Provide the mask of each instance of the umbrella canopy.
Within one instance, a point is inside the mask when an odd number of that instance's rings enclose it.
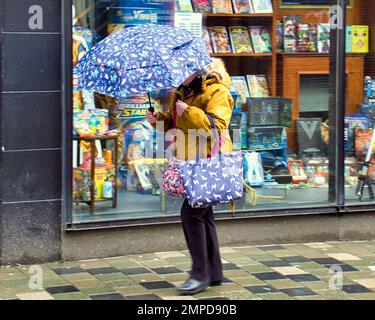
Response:
[[[128,28],[118,31],[100,42],[82,58],[77,67],[78,79],[78,89],[93,91],[118,98],[123,98],[157,90],[174,88],[180,86],[182,82],[194,72],[201,69],[212,61],[203,40],[184,30],[165,25],[148,24]]]

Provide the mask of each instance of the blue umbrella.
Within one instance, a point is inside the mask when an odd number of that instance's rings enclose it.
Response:
[[[202,39],[197,37],[185,30],[163,25],[148,24],[128,28],[118,31],[100,42],[82,58],[77,67],[78,79],[78,88],[105,94],[119,99],[157,90],[174,88],[180,86],[182,82],[194,72],[201,69],[212,61],[210,56]]]

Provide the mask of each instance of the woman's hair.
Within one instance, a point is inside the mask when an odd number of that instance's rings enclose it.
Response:
[[[214,77],[219,81],[223,80],[225,73],[227,73],[227,71],[223,60],[218,58],[212,58],[212,62],[208,65],[205,68],[205,75],[208,77]]]

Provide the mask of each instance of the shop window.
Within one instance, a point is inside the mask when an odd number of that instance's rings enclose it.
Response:
[[[245,1],[208,1],[204,7],[201,1],[164,1],[165,7],[161,10],[156,1],[114,1],[74,0],[75,10],[73,33],[73,65],[77,64],[84,54],[100,41],[112,33],[136,23],[156,23],[177,24],[203,36],[212,57],[223,59],[232,82],[230,91],[235,102],[230,125],[234,148],[243,150],[245,195],[236,205],[239,214],[280,208],[309,207],[319,204],[329,206],[329,174],[328,165],[329,125],[327,121],[329,109],[329,98],[334,90],[329,84],[330,35],[329,10],[325,2],[315,7],[310,2],[296,10],[285,1],[250,0],[248,5],[244,5]],[[99,221],[106,221],[178,215],[182,201],[167,195],[161,190],[161,174],[167,162],[166,157],[158,158],[146,150],[152,150],[159,143],[154,130],[144,118],[149,105],[149,96],[143,95],[119,100],[92,92],[73,90],[73,121],[76,132],[73,138],[73,203],[72,222],[77,223]],[[371,65],[370,60],[365,61],[363,54],[350,54],[353,60],[348,71],[348,86],[363,81],[364,63]],[[85,130],[87,122],[94,120],[103,127],[95,128],[103,133],[109,130],[118,130],[119,137],[103,136],[92,139],[81,139],[79,130]],[[166,111],[171,98],[171,91],[151,93],[151,102],[157,110]],[[355,92],[349,88],[348,93],[349,109],[356,105],[356,96],[362,95],[363,87],[355,85]],[[349,21],[353,20],[358,9],[354,0],[350,7]],[[230,206],[217,206],[216,212],[230,211]],[[369,67],[365,74],[375,74]]]

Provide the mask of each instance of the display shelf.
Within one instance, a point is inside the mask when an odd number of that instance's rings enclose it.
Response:
[[[273,57],[273,54],[271,53],[212,53],[211,56],[214,57]]]
[[[298,52],[290,53],[282,52],[278,52],[277,55],[284,56],[292,56],[296,57],[300,56],[304,57],[308,56],[311,57],[315,56],[322,57],[328,57],[331,55],[328,53],[310,52]],[[361,56],[365,56],[368,54],[366,53],[346,53],[346,56],[356,57]]]
[[[274,16],[274,14],[273,13],[263,14],[246,14],[228,13],[208,13],[203,16],[208,17],[214,17],[233,18],[239,17],[242,18],[273,18]]]
[[[118,142],[119,134],[114,134],[106,136],[102,135],[83,137],[77,136],[73,137],[73,140],[78,142],[77,161],[77,167],[79,167],[80,161],[80,142],[84,142],[89,143],[90,149],[90,181],[89,185],[90,193],[90,200],[77,199],[73,199],[73,203],[77,204],[81,203],[85,203],[89,205],[91,214],[95,214],[95,203],[99,202],[103,202],[112,201],[112,208],[117,208],[117,195],[118,189],[117,185],[118,159]],[[95,198],[95,186],[96,188],[95,175],[97,168],[95,164],[96,154],[95,155],[96,149],[95,143],[97,140],[102,141],[107,141],[112,140],[114,145],[114,160],[113,158],[114,172],[115,172],[112,185],[113,185],[113,196],[110,198]]]
[[[263,26],[268,28],[269,30],[272,42],[272,53],[212,53],[211,56],[225,59],[225,64],[231,76],[244,76],[248,74],[265,74],[266,76],[271,96],[276,96],[277,88],[276,89],[277,67],[276,38],[276,31],[278,12],[278,7],[275,0],[273,3],[273,13],[252,13],[248,14],[228,13],[208,13],[204,14],[204,22],[205,26],[223,26],[227,27],[234,26]]]

